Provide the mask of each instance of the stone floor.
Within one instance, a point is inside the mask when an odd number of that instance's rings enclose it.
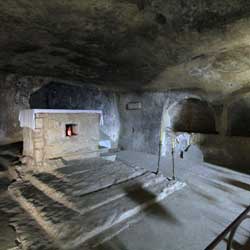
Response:
[[[6,189],[3,188],[3,185],[1,185],[0,196],[0,202],[1,202],[0,207],[0,224],[1,222],[0,231],[0,250],[5,250],[14,248],[16,245],[15,241],[16,239],[16,235],[14,229],[10,227],[9,222],[9,218],[8,214],[2,211],[1,208],[1,207],[3,204],[1,201],[7,199],[5,198],[9,199],[7,192],[6,194],[7,187],[5,186]],[[7,183],[5,182],[7,181],[2,178],[0,178],[0,183]]]
[[[153,155],[124,151],[117,153],[118,162],[105,161],[100,159],[94,160],[68,162],[64,167],[48,173],[31,173],[27,175],[25,183],[16,183],[11,186],[11,193],[19,203],[10,199],[6,193],[0,204],[0,209],[4,207],[1,219],[3,238],[0,245],[0,249],[14,249],[16,236],[20,247],[24,249],[85,249],[108,250],[202,250],[229,224],[239,215],[250,202],[250,183],[248,175],[237,172],[203,162],[199,151],[191,148],[190,152],[184,155],[184,160],[176,158],[176,174],[181,183],[185,182],[188,185],[177,192],[172,192],[182,187],[166,181],[164,177],[172,175],[170,158],[161,158],[161,171],[163,175],[156,176],[150,172],[156,170],[157,158]],[[250,223],[243,225],[236,237],[235,250],[249,250]],[[225,241],[218,246],[215,250],[225,250]],[[16,230],[16,235],[7,224],[7,218]]]
[[[108,161],[101,158],[92,158],[83,160],[66,162],[63,167],[46,172],[42,172],[36,173],[32,172],[25,174],[25,181],[14,182],[8,189],[12,197],[20,206],[21,216],[16,215],[12,220],[12,225],[16,228],[20,243],[24,249],[69,249],[89,249],[93,244],[94,240],[104,241],[106,237],[111,237],[114,233],[131,224],[136,219],[136,215],[154,205],[158,204],[169,195],[185,186],[185,184],[180,182],[170,182],[162,174],[156,175],[147,170],[126,164],[120,161]]]
[[[10,182],[8,178],[8,174],[7,170],[13,161],[15,161],[19,158],[17,156],[20,152],[20,145],[18,144],[13,144],[6,146],[0,145],[0,226],[0,250],[14,249],[16,246],[16,234],[14,230],[9,224],[10,217],[8,213],[4,212],[3,209],[4,207],[6,210],[6,202],[10,200],[10,198],[8,192],[8,186]]]
[[[155,249],[160,250],[204,250],[206,246],[236,218],[246,207],[250,205],[250,180],[249,175],[230,170],[229,169],[203,162],[203,158],[201,153],[198,149],[191,147],[188,153],[184,154],[184,159],[175,158],[176,168],[176,175],[179,180],[184,181],[187,185],[184,189],[175,193],[161,203],[164,210],[168,212],[163,216],[158,213],[157,209],[152,209],[150,213],[144,213],[144,218],[120,234],[105,245],[106,249],[147,250]],[[150,170],[155,170],[157,165],[157,157],[147,154],[124,151],[118,153],[117,158],[131,164],[136,164]],[[250,224],[248,219],[243,225],[236,236],[235,250],[250,250]],[[172,167],[171,158],[162,157],[161,162],[161,172],[166,176],[172,176]],[[226,250],[226,239],[215,250]]]

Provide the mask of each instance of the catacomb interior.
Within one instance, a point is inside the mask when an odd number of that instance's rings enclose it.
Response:
[[[54,250],[59,249],[76,250],[80,249],[115,250],[213,250],[250,250],[249,200],[250,178],[250,2],[246,0],[98,0],[47,1],[7,0],[0,2],[0,209],[0,250]]]

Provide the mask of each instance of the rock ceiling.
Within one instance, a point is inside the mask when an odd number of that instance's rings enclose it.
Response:
[[[50,76],[63,79],[67,79],[107,86],[114,86],[118,88],[164,90],[172,88],[198,88],[214,92],[232,92],[248,85],[250,77],[250,0],[70,0],[53,0],[49,1],[39,0],[6,0],[0,2],[0,71],[7,72],[33,75]]]

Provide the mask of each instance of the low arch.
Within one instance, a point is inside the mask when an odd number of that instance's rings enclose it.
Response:
[[[216,118],[215,113],[213,109],[208,102],[198,97],[189,97],[175,102],[170,105],[167,102],[164,106],[162,118],[161,131],[161,145],[162,143],[161,155],[165,155],[165,153],[169,147],[170,140],[169,135],[169,131],[178,132],[197,133],[201,133],[212,134],[217,133],[216,128]]]
[[[189,98],[181,101],[172,106],[169,112],[170,121],[170,125],[173,131],[177,132],[200,133],[215,133],[216,131],[214,112],[210,107],[207,102],[194,98]]]

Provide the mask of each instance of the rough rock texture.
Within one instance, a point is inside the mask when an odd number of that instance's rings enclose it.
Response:
[[[234,137],[214,135],[196,134],[194,136],[194,143],[202,152],[204,161],[212,164],[224,166],[250,175],[250,167],[249,169],[250,159],[249,151],[250,145],[250,139],[246,137]]]
[[[49,82],[49,78],[35,77],[20,77],[12,74],[10,75],[0,75],[0,89],[1,87],[0,96],[0,138],[1,144],[7,142],[14,142],[22,140],[22,131],[20,128],[18,120],[19,111],[25,109],[29,109],[29,100],[31,93],[35,91],[41,87]]]
[[[103,111],[103,121],[104,123],[101,127],[101,139],[109,139],[111,142],[113,147],[116,147],[118,142],[120,126],[120,121],[117,104],[117,94],[112,91],[104,90],[91,86],[82,86],[72,85],[60,83],[54,81],[35,92],[31,95],[30,100],[30,104],[31,108],[63,109],[82,109],[99,110]]]
[[[133,216],[146,209],[151,205],[159,202],[175,191],[182,188],[185,184],[178,182],[170,182],[160,174],[157,176],[143,169],[130,166],[118,161],[114,162],[105,161],[99,157],[81,161],[70,161],[62,168],[57,169],[50,173],[42,172],[38,174],[27,174],[25,182],[17,182],[11,185],[9,189],[12,196],[32,219],[30,223],[36,222],[36,228],[40,228],[48,239],[48,246],[42,249],[51,249],[51,242],[60,249],[84,249],[90,240],[112,227],[125,222],[130,224],[129,220]],[[32,236],[33,233],[24,225],[22,229],[25,235],[29,236],[25,239],[21,239],[21,244],[31,245],[36,243],[37,235]],[[19,220],[24,220],[21,214]],[[16,223],[18,228],[20,227],[19,223]],[[42,237],[41,244],[44,242]]]
[[[197,87],[212,91],[230,92],[248,84],[249,72],[249,18],[250,4],[248,0],[172,0],[168,1],[158,0],[105,0],[41,1],[37,0],[33,1],[9,1],[0,2],[0,48],[0,70],[4,72],[15,72],[25,74],[52,76],[67,79],[75,79],[87,83],[96,83],[102,85],[122,86],[136,89],[149,84],[149,88],[177,88]]]
[[[169,113],[169,110],[181,104],[185,100],[192,100],[198,102],[205,103],[205,106],[199,105],[195,108],[195,105],[192,113],[190,115],[190,119],[195,120],[199,123],[203,124],[202,115],[204,119],[203,111],[205,114],[208,110],[207,107],[208,103],[211,107],[210,115],[213,119],[213,123],[215,122],[219,130],[220,124],[220,116],[217,117],[216,110],[218,106],[212,107],[209,96],[205,95],[201,92],[197,91],[170,91],[168,92],[163,92],[149,93],[151,92],[125,94],[120,96],[119,108],[121,120],[121,132],[119,144],[122,149],[157,154],[159,149],[160,135],[166,133],[166,128],[170,126],[172,122],[171,119],[174,118],[175,113]],[[142,104],[142,108],[137,110],[127,110],[127,104],[131,102],[139,102]],[[199,127],[201,131],[196,130],[191,132],[205,132],[206,128]],[[209,132],[214,132],[208,125],[207,130]],[[185,123],[187,121],[181,120]],[[203,99],[203,102],[199,101]]]
[[[1,200],[1,208],[0,206],[1,213],[3,213],[9,221],[8,222],[15,232],[13,241],[12,245],[8,246],[4,246],[3,250],[21,250],[40,249],[55,250],[59,250],[58,246],[56,246],[52,240],[48,237],[44,231],[31,216],[22,209],[20,205],[9,196],[7,196]]]
[[[121,134],[119,144],[121,148],[125,150],[156,154],[159,152],[160,134],[162,140],[161,155],[167,155],[171,160],[171,137],[169,129],[174,129],[173,125],[173,121],[178,121],[180,130],[199,134],[193,134],[199,139],[192,145],[202,151],[204,161],[232,168],[249,173],[249,166],[250,162],[249,153],[249,118],[250,102],[249,89],[244,89],[223,99],[212,95],[208,95],[197,91],[183,91],[153,92],[134,93],[121,95],[119,108],[121,119]],[[189,118],[187,121],[180,111],[186,110],[185,105],[191,100],[192,105]],[[127,104],[131,102],[137,102],[141,103],[141,109],[135,110],[127,110]],[[195,126],[190,128],[188,125],[189,121],[195,122]]]
[[[95,157],[99,156],[99,150],[98,146],[100,138],[99,126],[101,117],[100,114],[88,113],[48,113],[37,113],[35,116],[35,129],[25,127],[23,130],[23,153],[25,157],[29,157],[33,160],[33,164],[36,168],[40,168],[50,159],[58,158],[69,159],[77,159]],[[75,135],[71,136],[66,136],[66,129],[67,124],[75,124],[77,128],[76,127]]]
[[[198,99],[192,98],[188,98],[190,99],[183,100],[177,103],[171,109],[169,113],[171,117],[170,125],[173,131],[183,132],[204,133],[216,133],[215,117],[213,109],[209,107],[208,103],[205,101],[201,101]]]
[[[12,74],[10,75],[1,75],[0,82],[0,86],[1,90],[0,95],[0,137],[1,143],[20,141],[22,140],[22,131],[20,128],[18,120],[19,111],[24,109],[35,108],[62,109],[92,109],[103,110],[104,125],[101,128],[101,139],[109,139],[113,147],[116,147],[118,142],[120,126],[119,116],[117,108],[117,97],[115,93],[111,91],[103,90],[93,86],[82,86],[74,85],[70,82],[62,83],[63,81],[50,78],[26,76],[20,76]]]

